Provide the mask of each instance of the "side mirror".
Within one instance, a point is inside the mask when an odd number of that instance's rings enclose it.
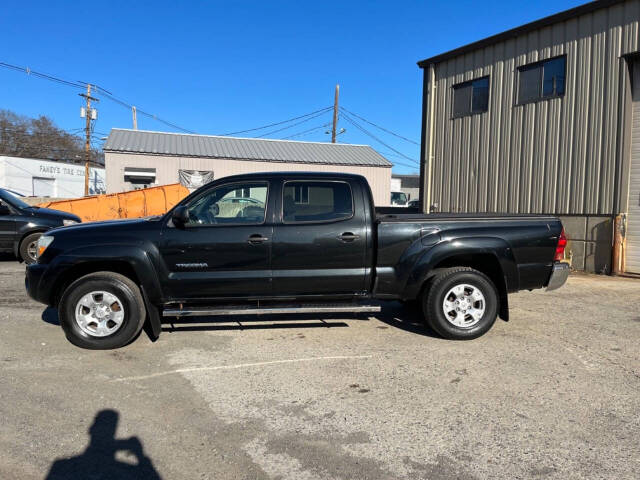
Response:
[[[2,203],[0,203],[0,215],[4,216],[12,214],[8,206]]]
[[[189,221],[189,212],[186,206],[182,205],[175,208],[172,213],[172,221],[176,227],[183,228]]]

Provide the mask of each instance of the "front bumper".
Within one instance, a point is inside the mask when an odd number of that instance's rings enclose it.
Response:
[[[568,263],[562,262],[554,262],[551,275],[548,282],[547,286],[546,291],[549,291],[557,289],[563,286],[566,282],[568,278],[570,270]]]
[[[36,263],[28,265],[26,269],[25,280],[25,287],[29,296],[40,303],[49,304],[50,298],[51,288],[42,288],[40,283],[48,283],[46,282],[40,282],[48,265],[43,265]]]

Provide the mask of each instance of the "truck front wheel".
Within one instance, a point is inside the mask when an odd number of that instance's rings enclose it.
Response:
[[[488,277],[479,271],[466,267],[455,267],[444,270],[433,278],[430,288],[423,293],[423,306],[426,322],[438,333],[447,339],[464,340],[477,338],[487,332],[493,325],[497,317],[499,299],[496,287]]]
[[[112,349],[121,347],[131,342],[141,330],[146,316],[144,302],[139,288],[132,280],[120,274],[112,272],[96,272],[84,276],[71,283],[62,296],[58,308],[60,323],[69,341],[79,347],[91,349]]]

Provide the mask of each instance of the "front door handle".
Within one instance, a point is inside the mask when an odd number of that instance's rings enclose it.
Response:
[[[337,237],[338,239],[344,242],[352,242],[360,238],[360,236],[352,233],[353,232],[346,232]]]
[[[251,234],[248,239],[248,243],[253,244],[260,244],[265,242],[269,240],[268,237],[265,237],[260,234]]]

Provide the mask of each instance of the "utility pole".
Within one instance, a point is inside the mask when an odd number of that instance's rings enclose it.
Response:
[[[86,120],[85,125],[85,182],[84,195],[89,196],[89,183],[90,171],[89,167],[90,163],[90,151],[91,129],[91,120],[96,118],[96,115],[91,108],[91,101],[99,101],[97,98],[91,97],[91,84],[87,84],[87,94],[78,94],[86,99],[86,105],[84,115]]]
[[[137,111],[135,106],[132,106],[132,110],[133,128],[135,130],[137,130]]]
[[[339,90],[339,84],[337,84],[335,88],[334,106],[333,113],[333,120],[332,133],[331,142],[336,143],[337,126],[338,120],[338,112]]]

